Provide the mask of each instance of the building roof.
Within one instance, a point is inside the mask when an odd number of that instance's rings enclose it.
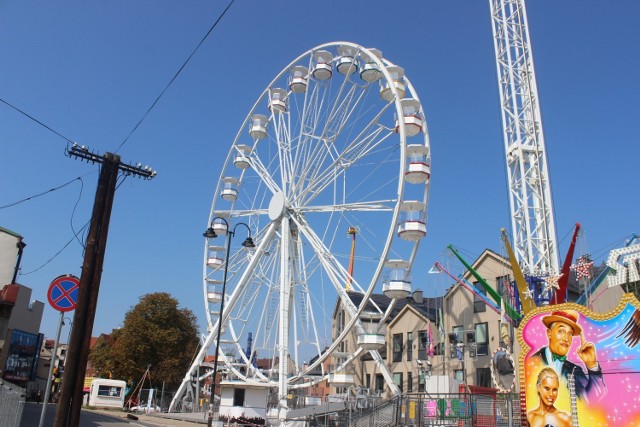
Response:
[[[392,310],[387,322],[389,322],[395,318],[405,306],[410,305],[430,320],[436,322],[438,310],[443,308],[443,297],[422,297],[422,291],[417,289],[414,293],[402,299],[398,299]],[[382,294],[372,294],[364,310],[377,311],[374,306],[378,307],[385,312],[393,300]],[[365,295],[361,293],[352,291],[346,293],[355,306],[359,306]]]
[[[0,226],[0,231],[13,236],[17,238],[21,239],[24,237],[19,234],[15,232]]]

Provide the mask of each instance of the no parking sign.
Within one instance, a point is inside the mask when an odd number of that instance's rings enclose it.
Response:
[[[78,278],[72,275],[62,275],[53,280],[50,285],[47,295],[48,301],[53,308],[61,312],[66,312],[74,310],[76,307],[80,285],[80,282]]]

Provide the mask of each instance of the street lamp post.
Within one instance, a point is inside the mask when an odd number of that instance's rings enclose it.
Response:
[[[72,319],[69,317],[64,317],[65,320],[68,320],[69,324],[68,338],[66,343],[68,347],[68,345],[70,341],[70,337],[73,324]]]
[[[227,232],[227,243],[221,299],[218,323],[218,328],[216,340],[215,356],[214,363],[208,415],[207,427],[212,427],[213,419],[214,400],[218,365],[219,350],[221,337],[223,314],[226,290],[228,267],[231,244],[231,239],[235,234],[237,227],[241,225],[247,228],[248,232],[248,236],[241,245],[246,248],[254,248],[255,245],[251,236],[251,228],[246,224],[241,222],[235,225],[232,231],[228,222],[225,218],[219,217],[214,217],[208,229],[202,234],[206,238],[216,238],[217,235],[213,227],[213,223],[217,218],[226,224]]]

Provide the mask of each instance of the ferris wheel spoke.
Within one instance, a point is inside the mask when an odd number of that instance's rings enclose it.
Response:
[[[393,203],[397,203],[397,200],[391,199],[389,200],[379,201],[359,202],[342,204],[319,206],[305,206],[296,208],[295,210],[302,213],[317,212],[365,212],[369,211],[388,212],[393,212]]]
[[[242,273],[232,291],[228,301],[225,302],[226,308],[222,316],[223,322],[228,322],[229,314],[233,311],[243,291],[248,284],[263,255],[264,249],[268,244],[275,232],[277,224],[274,222],[256,249],[257,256],[252,257],[247,264],[246,268]]]
[[[259,178],[269,190],[271,194],[275,194],[280,191],[280,187],[274,179],[270,171],[264,164],[258,155],[254,151],[251,155],[250,160],[251,167],[255,170],[255,172]]]
[[[297,362],[299,358],[298,353],[299,343],[309,343],[315,350],[317,356],[321,353],[320,344],[320,338],[317,331],[313,309],[310,303],[310,295],[308,283],[308,272],[312,275],[316,270],[310,267],[305,258],[305,248],[302,239],[298,238],[291,252],[291,258],[293,266],[293,278],[292,282],[294,286],[292,298],[293,304],[293,325],[294,329],[293,333],[296,352],[294,359]]]
[[[257,270],[253,280],[255,287],[254,291],[250,293],[248,292],[243,296],[242,301],[236,312],[237,319],[241,319],[245,322],[251,322],[253,326],[254,339],[257,343],[265,335],[261,333],[264,329],[269,330],[269,327],[265,325],[270,314],[269,305],[271,296],[269,293],[273,288],[272,284],[275,279],[267,277],[261,272],[266,268],[270,268],[270,265],[261,265]],[[269,264],[273,264],[275,257],[269,257]],[[259,301],[263,304],[259,310],[255,310],[258,306]],[[255,313],[261,313],[256,323]],[[262,298],[265,292],[265,288],[267,293],[266,298]]]
[[[338,179],[344,177],[353,165],[359,162],[365,162],[366,157],[377,147],[382,147],[383,142],[391,135],[388,133],[378,133],[374,135],[370,135],[372,139],[364,140],[349,147],[332,163],[323,168],[318,167],[317,169],[304,188],[298,188],[299,192],[296,202],[302,204],[307,204],[321,193],[332,184],[338,183]],[[381,149],[388,151],[397,149],[396,147],[390,146]],[[374,166],[374,168],[380,165]]]
[[[323,244],[321,239],[316,234],[301,217],[292,216],[292,220],[296,223],[300,231],[312,246],[314,250],[318,255],[318,260],[323,267],[325,272],[329,278],[337,294],[343,299],[348,300],[345,289],[341,286],[348,281],[348,273],[340,263],[335,258],[330,250]]]
[[[314,158],[318,158],[324,161],[326,157],[330,157],[333,162],[337,161],[341,155],[336,146],[335,143],[341,135],[346,134],[346,127],[343,125],[337,127],[328,136],[326,129],[318,133],[314,132],[316,128],[311,128],[304,133],[304,138],[300,138],[301,144],[311,144],[315,151]],[[357,125],[361,129],[356,136],[346,136],[347,140],[352,140],[346,146],[358,145],[359,141],[366,140],[368,133],[375,133],[379,132],[378,128],[384,129],[380,122],[382,117],[387,111],[392,104],[386,104],[378,113],[369,118],[359,117]],[[356,128],[355,123],[348,128],[353,132]],[[299,175],[304,179],[308,175],[302,171]],[[330,127],[330,122],[325,125]],[[317,155],[322,152],[322,156]]]
[[[340,135],[344,133],[346,128],[354,129],[354,123],[359,121],[360,117],[353,119],[358,106],[363,106],[368,86],[359,86],[350,79],[345,79],[332,103],[326,100],[330,88],[328,84],[315,86],[302,113],[301,121],[307,125],[301,127],[301,136],[298,140],[305,144],[312,143],[320,155],[314,157],[319,161],[324,162],[328,156],[334,163],[341,154],[335,144]],[[370,120],[369,124],[358,123],[364,130],[376,123],[389,106],[387,105],[374,117]],[[308,179],[308,171],[298,169],[299,185]],[[309,167],[307,162],[298,164]]]

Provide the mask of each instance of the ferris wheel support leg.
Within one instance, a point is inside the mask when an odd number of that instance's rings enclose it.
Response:
[[[402,394],[399,388],[395,383],[392,376],[384,362],[384,361],[380,354],[377,350],[370,350],[371,355],[376,364],[376,366],[380,371],[385,379],[394,397]]]
[[[185,392],[187,384],[191,381],[191,373],[195,371],[204,359],[207,351],[214,337],[217,328],[213,328],[208,335],[202,344],[200,350],[194,360],[192,364],[186,373],[180,386],[174,396],[169,407],[168,412],[173,412],[175,409],[177,403],[182,397]]]
[[[280,410],[279,417],[282,424],[285,421],[288,408],[288,404],[287,400],[288,390],[287,384],[288,380],[288,356],[287,351],[289,343],[288,338],[289,333],[288,326],[290,299],[290,286],[289,251],[290,237],[289,218],[285,215],[282,219],[281,228],[282,243],[281,252],[281,280],[280,291],[279,334],[279,406]]]

